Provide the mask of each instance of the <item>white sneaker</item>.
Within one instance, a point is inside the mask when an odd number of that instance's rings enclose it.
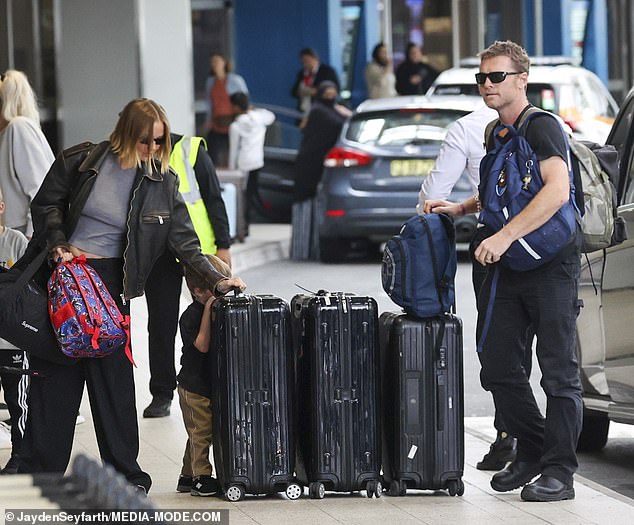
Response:
[[[12,448],[10,427],[4,423],[0,421],[0,449],[10,449]]]
[[[82,424],[86,421],[85,417],[80,414],[78,414],[76,420],[76,425],[78,425]]]

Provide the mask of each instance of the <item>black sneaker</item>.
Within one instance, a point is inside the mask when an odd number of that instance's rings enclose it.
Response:
[[[154,418],[165,417],[170,415],[171,399],[167,399],[153,398],[152,402],[146,407],[143,413],[143,418]]]
[[[217,479],[210,476],[205,475],[197,477],[193,480],[193,484],[190,493],[194,496],[211,496],[219,492],[220,488],[219,484]]]
[[[489,451],[475,467],[479,470],[484,470],[499,471],[505,468],[508,462],[514,461],[516,457],[517,439],[502,431],[491,445]]]
[[[191,491],[193,484],[193,480],[192,476],[180,475],[177,484],[176,491],[180,493],[188,493]]]

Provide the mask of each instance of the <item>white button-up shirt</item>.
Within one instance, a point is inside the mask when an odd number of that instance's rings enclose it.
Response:
[[[422,214],[425,200],[432,199],[446,199],[462,174],[466,170],[474,193],[477,192],[479,181],[479,170],[480,162],[485,154],[484,139],[485,129],[488,123],[498,118],[498,112],[485,105],[465,116],[460,118],[449,126],[447,134],[442,144],[434,166],[422,183],[417,208],[417,213]]]

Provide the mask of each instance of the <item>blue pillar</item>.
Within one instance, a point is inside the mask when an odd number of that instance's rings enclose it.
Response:
[[[583,52],[583,60],[582,65],[591,70],[607,85],[609,77],[608,66],[608,49],[607,6],[605,0],[591,0],[586,25]]]
[[[570,36],[570,19],[569,14],[571,9],[570,0],[548,0],[543,2],[543,30],[544,40],[543,45],[544,51],[544,55],[559,55],[570,56],[572,52],[572,44]]]

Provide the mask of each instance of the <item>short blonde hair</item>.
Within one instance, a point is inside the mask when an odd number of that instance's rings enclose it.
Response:
[[[20,116],[26,117],[32,120],[39,126],[40,119],[36,96],[26,76],[23,72],[15,70],[7,70],[0,81],[0,101],[1,115],[8,123],[14,118]]]
[[[530,60],[525,49],[516,43],[508,40],[506,41],[496,41],[483,51],[477,54],[481,61],[487,60],[499,56],[506,56],[510,58],[520,72],[529,72]]]
[[[137,143],[144,138],[152,139],[154,123],[158,121],[163,124],[165,140],[153,156],[150,162],[152,171],[168,172],[169,166],[169,161],[171,150],[169,121],[164,109],[155,101],[145,98],[139,98],[131,101],[124,107],[120,114],[116,125],[110,136],[110,140],[113,152],[118,155],[124,164],[140,166],[142,161],[137,150]],[[160,170],[158,169],[155,161],[160,161]]]
[[[208,283],[205,278],[192,268],[188,266],[185,266],[185,280],[189,290],[193,293],[195,288],[204,289],[208,289]],[[215,255],[205,254],[205,255],[215,270],[224,276],[224,277],[231,278],[232,274],[231,268],[223,261]]]

